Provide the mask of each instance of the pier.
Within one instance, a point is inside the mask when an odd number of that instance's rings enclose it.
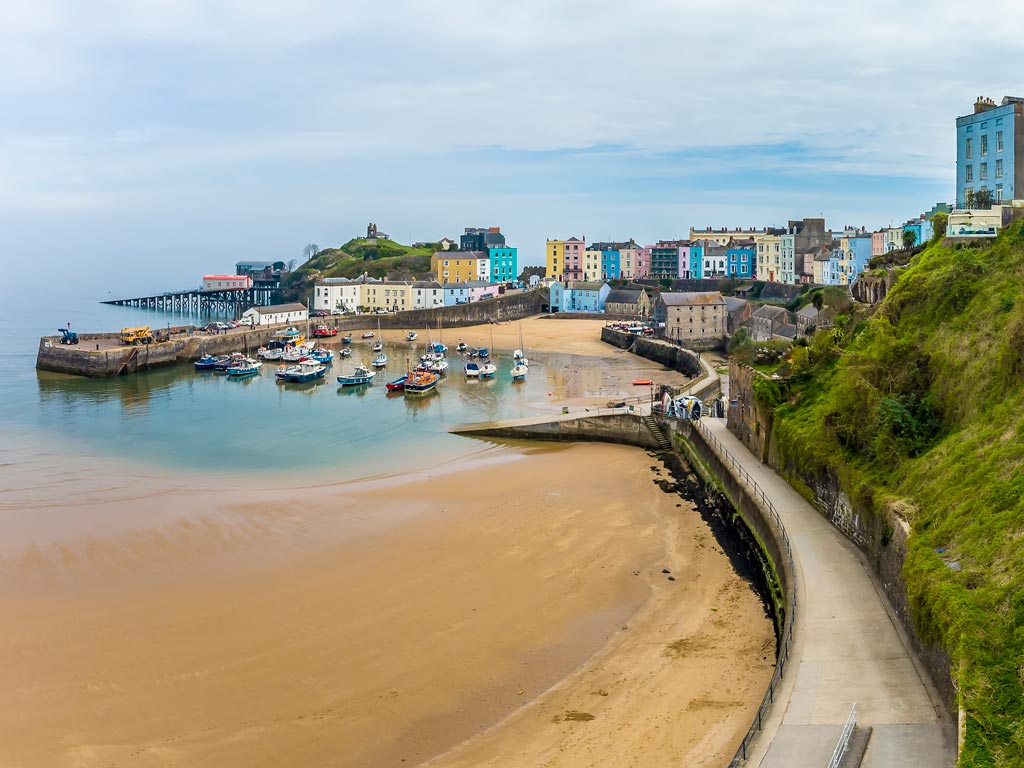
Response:
[[[173,313],[180,315],[202,317],[218,316],[235,318],[254,306],[272,305],[281,303],[281,289],[267,286],[255,286],[248,289],[209,291],[197,289],[140,297],[109,300],[100,303],[111,305],[122,306]]]

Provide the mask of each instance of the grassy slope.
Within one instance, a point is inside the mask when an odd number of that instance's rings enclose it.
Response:
[[[372,277],[384,278],[388,271],[423,273],[430,271],[430,260],[435,248],[416,248],[385,240],[372,241],[364,239],[353,239],[338,248],[325,249],[295,272],[294,281],[315,271],[324,277],[358,277],[366,272]]]
[[[828,349],[828,340],[816,339],[804,374],[797,376],[776,413],[775,436],[783,458],[790,466],[837,471],[845,490],[867,509],[898,508],[913,525],[905,574],[919,632],[927,640],[940,642],[952,658],[968,720],[961,766],[1024,766],[1024,375],[1024,223],[1016,223],[989,248],[954,250],[933,246],[918,255],[900,277],[879,311],[866,323],[847,331],[837,348]]]

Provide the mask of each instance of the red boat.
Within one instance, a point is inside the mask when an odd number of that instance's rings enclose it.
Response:
[[[398,391],[403,390],[409,377],[407,374],[385,384],[388,391]]]
[[[325,337],[332,337],[337,335],[338,331],[336,328],[330,327],[324,324],[321,324],[316,326],[313,332],[313,336],[322,338]]]
[[[648,379],[636,379],[632,381],[632,385],[651,385],[653,380]]]

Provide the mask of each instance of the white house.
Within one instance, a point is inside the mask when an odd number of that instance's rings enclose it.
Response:
[[[254,327],[288,323],[307,322],[309,315],[307,307],[299,302],[281,305],[257,306],[245,311],[242,316],[242,323]]]
[[[253,283],[251,276],[245,275],[203,275],[202,291],[209,291],[232,290],[248,289],[252,287]]]
[[[415,281],[412,286],[413,300],[412,309],[427,309],[437,307],[441,307],[445,305],[445,292],[443,286],[439,283],[435,281]]]
[[[314,289],[313,306],[314,310],[323,310],[331,312],[354,312],[360,306],[364,304],[362,300],[362,292],[363,278],[352,280],[346,278],[328,278],[321,281]]]

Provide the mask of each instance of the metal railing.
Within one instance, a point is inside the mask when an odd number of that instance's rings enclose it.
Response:
[[[838,768],[840,763],[848,748],[851,737],[856,724],[856,703],[854,703],[851,712],[842,732],[832,756],[826,768]]]
[[[743,467],[701,421],[691,422],[723,462],[729,464],[740,478],[746,483],[755,501],[759,500],[779,530],[792,578],[786,596],[786,614],[782,631],[775,669],[768,687],[760,703],[755,717],[729,764],[729,768],[739,768],[747,759],[751,743],[761,730],[774,701],[777,689],[784,675],[790,655],[796,618],[796,572],[789,535],[776,508],[758,484]]]

